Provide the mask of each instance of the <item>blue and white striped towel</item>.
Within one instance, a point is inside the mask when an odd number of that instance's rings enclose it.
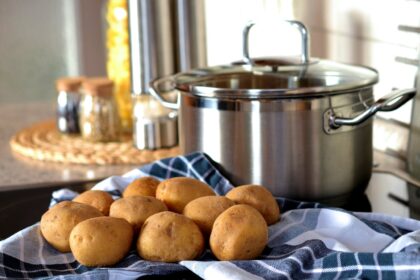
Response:
[[[358,279],[420,279],[420,221],[375,213],[357,213],[335,208],[328,208],[316,203],[306,203],[280,198],[277,199],[282,211],[281,221],[269,227],[269,244],[258,259],[247,261],[217,261],[208,249],[199,259],[192,261],[182,261],[176,264],[144,261],[136,253],[134,248],[127,257],[115,266],[102,268],[90,268],[80,265],[70,253],[64,254],[60,253],[47,244],[40,234],[38,224],[28,227],[0,243],[0,278],[32,278],[36,277],[70,279],[76,278],[111,279],[134,279],[145,277],[176,279],[195,279],[201,277],[207,279],[339,279],[347,278]],[[224,194],[233,187],[211,163],[207,156],[201,153],[161,160],[130,172],[122,176],[113,176],[97,184],[94,188],[108,191],[117,198],[130,181],[142,176],[151,175],[163,180],[170,177],[185,176],[197,178],[211,185],[218,194]],[[64,189],[53,193],[52,205],[62,200],[72,199],[77,193]]]

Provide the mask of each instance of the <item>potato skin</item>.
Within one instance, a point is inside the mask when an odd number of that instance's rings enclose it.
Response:
[[[215,194],[211,187],[204,183],[196,179],[185,177],[175,177],[162,181],[158,186],[156,192],[156,198],[164,202],[170,210],[178,213],[182,213],[185,206],[191,201],[199,197],[215,195]]]
[[[231,207],[218,216],[214,224],[210,237],[210,247],[214,255],[220,260],[247,260],[257,258],[263,251],[268,241],[268,227],[262,215],[253,207],[247,205],[239,204]]]
[[[130,249],[133,237],[133,230],[131,225],[126,220],[112,217],[99,217],[86,220],[78,224],[72,231],[70,235],[70,244],[71,250],[76,260],[80,263],[86,266],[107,266],[116,264],[119,261],[123,259]]]
[[[265,187],[258,185],[242,185],[234,188],[226,194],[226,197],[239,204],[246,204],[251,206],[258,210],[262,214],[268,225],[271,225],[277,222],[280,218],[280,210],[278,205],[275,199],[271,193]]]
[[[136,232],[139,232],[143,224],[148,217],[159,212],[167,211],[168,210],[165,204],[159,200],[153,197],[147,196],[130,196],[132,197],[127,197],[116,200],[111,206],[110,211],[110,217],[122,218],[131,224]]]
[[[160,181],[155,178],[150,176],[145,176],[147,177],[143,177],[136,179],[129,184],[124,191],[122,196],[125,198],[126,197],[137,196],[141,195],[142,196],[151,196],[155,197],[156,195],[156,191],[158,184],[159,186]]]
[[[214,222],[219,215],[226,210],[231,207],[235,205],[235,202],[223,196],[206,196],[204,197],[200,197],[188,203],[183,210],[183,214],[187,217],[194,221],[200,228],[205,236],[210,236],[211,231],[213,227]]]
[[[73,228],[79,223],[87,219],[103,216],[101,212],[92,206],[72,201],[62,201],[51,208],[41,217],[40,228],[42,236],[46,239],[48,243],[61,252],[70,252],[69,236]]]
[[[137,250],[139,255],[144,259],[152,261],[175,262],[183,260],[192,260],[198,257],[204,249],[205,244],[203,236],[198,226],[192,221],[183,215],[167,211],[154,214],[148,218],[143,225],[141,232],[137,241]]]
[[[106,216],[110,214],[109,213],[110,206],[114,201],[111,195],[104,191],[98,190],[89,190],[82,193],[73,199],[74,202],[77,202],[89,205],[94,207],[100,211]]]

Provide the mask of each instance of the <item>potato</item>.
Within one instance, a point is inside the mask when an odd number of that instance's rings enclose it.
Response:
[[[108,215],[109,213],[110,206],[114,201],[111,195],[104,191],[98,190],[89,190],[82,193],[73,199],[73,201],[89,205],[94,207],[103,213],[103,215]]]
[[[136,179],[128,185],[124,191],[122,196],[124,197],[137,196],[141,195],[142,196],[151,196],[155,197],[156,193],[156,189],[160,182],[160,181],[154,178],[154,177],[147,176],[140,178]]]
[[[158,186],[156,192],[156,198],[164,202],[170,210],[178,213],[182,213],[185,206],[191,201],[199,197],[206,196],[215,195],[215,194],[211,187],[204,183],[196,179],[184,177],[177,177],[168,179],[161,182]]]
[[[183,214],[187,217],[194,221],[200,228],[205,236],[209,236],[211,232],[214,222],[219,215],[227,209],[235,204],[233,201],[223,196],[204,196],[196,199],[188,203],[183,210]]]
[[[275,199],[271,193],[267,189],[262,186],[256,185],[244,185],[236,187],[227,193],[226,196],[228,198],[239,204],[246,204],[251,206],[258,210],[262,214],[268,225],[276,223],[280,218],[280,210],[278,205]]]
[[[124,219],[130,223],[134,227],[135,232],[139,232],[145,220],[150,216],[159,212],[167,211],[168,210],[165,204],[159,200],[153,197],[147,196],[133,196],[116,200],[111,206],[110,211],[110,216]]]
[[[70,235],[70,244],[71,250],[76,260],[80,263],[86,266],[104,266],[113,265],[123,259],[130,249],[133,237],[133,230],[131,225],[126,220],[112,217],[99,217],[86,220],[75,226]]]
[[[253,207],[247,205],[239,204],[231,207],[218,216],[213,226],[213,229],[210,236],[210,248],[214,255],[220,260],[246,260],[253,259],[259,256],[265,247],[268,241],[268,227],[262,215]]]
[[[192,260],[199,256],[204,249],[205,244],[203,236],[198,226],[191,220],[181,214],[165,211],[150,216],[145,222],[143,226],[137,242],[137,250],[140,256],[144,259],[153,261],[176,262],[183,260]]]
[[[103,216],[101,212],[92,206],[76,202],[68,201],[62,201],[51,208],[41,217],[40,228],[41,233],[48,243],[61,252],[70,252],[69,236],[73,228],[79,223],[87,219]]]

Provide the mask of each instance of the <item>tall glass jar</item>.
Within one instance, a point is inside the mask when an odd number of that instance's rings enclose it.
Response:
[[[130,92],[130,65],[128,23],[127,0],[108,0],[106,12],[107,29],[106,36],[107,58],[107,75],[114,83],[114,92],[120,117],[122,130],[125,132],[130,133],[132,129],[132,118],[131,116],[132,108]]]
[[[113,92],[113,82],[106,78],[92,78],[84,81],[82,85],[83,93],[80,105],[79,119],[81,134],[84,139],[97,142],[119,141],[120,123],[116,102],[115,103]]]
[[[79,105],[81,97],[80,88],[84,77],[64,77],[56,80],[56,88],[58,93],[57,98],[57,105],[56,116],[57,128],[61,133],[68,134],[76,134],[80,133],[78,118]]]

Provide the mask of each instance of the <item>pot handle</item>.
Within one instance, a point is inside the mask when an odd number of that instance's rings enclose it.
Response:
[[[306,27],[302,22],[294,20],[285,20],[286,23],[288,23],[297,28],[301,35],[301,58],[302,64],[308,64],[310,59],[309,52],[309,35],[308,31]],[[249,21],[243,30],[243,61],[247,64],[252,64],[252,60],[249,53],[249,34],[250,30],[256,23],[252,21]]]
[[[169,77],[165,77],[153,80],[149,85],[149,91],[152,96],[157,100],[165,107],[170,109],[177,110],[179,109],[179,105],[177,100],[177,102],[172,102],[165,100],[162,96],[160,91],[161,85],[165,84],[166,83],[170,83],[170,88],[166,91],[170,91],[175,89],[175,81],[173,76],[167,76]]]
[[[374,115],[377,112],[381,112],[392,111],[402,106],[416,95],[416,91],[415,87],[410,89],[396,90],[378,100],[371,106],[360,114],[352,118],[344,118],[338,117],[332,112],[329,117],[329,125],[331,129],[337,129],[344,125],[349,126],[353,126],[358,125],[364,122]]]

